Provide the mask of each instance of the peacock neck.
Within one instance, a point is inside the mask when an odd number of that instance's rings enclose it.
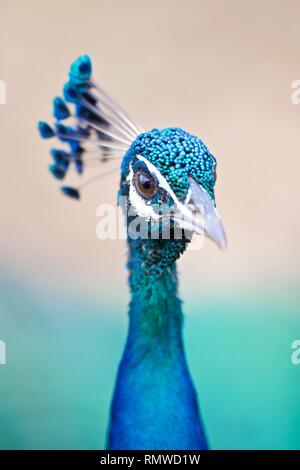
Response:
[[[182,336],[182,316],[181,303],[177,296],[177,278],[175,262],[180,253],[174,246],[170,249],[167,243],[156,241],[150,241],[145,246],[143,241],[130,241],[129,246],[129,279],[131,291],[131,298],[129,310],[129,329],[124,353],[120,364],[112,406],[109,449],[203,449],[207,446],[199,415],[196,396],[185,358]]]
[[[131,246],[129,258],[129,266],[130,270],[129,281],[131,292],[131,298],[129,312],[129,330],[127,346],[136,348],[141,354],[150,353],[162,354],[167,358],[177,353],[182,353],[182,314],[181,303],[177,295],[178,283],[175,259],[168,267],[162,262],[160,242],[152,242],[150,251],[148,244],[146,249],[142,246]],[[156,264],[152,261],[156,257]]]

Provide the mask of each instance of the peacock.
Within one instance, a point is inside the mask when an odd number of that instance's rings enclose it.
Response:
[[[131,298],[129,306],[129,328],[124,352],[119,367],[111,406],[107,448],[111,450],[203,450],[209,447],[204,425],[200,417],[199,407],[196,393],[187,364],[182,336],[183,318],[181,301],[178,296],[178,284],[176,261],[187,248],[194,234],[204,235],[215,241],[220,248],[226,248],[226,237],[221,220],[216,209],[214,190],[216,179],[216,160],[203,142],[197,137],[179,128],[175,127],[145,131],[92,79],[92,63],[89,56],[83,54],[70,66],[68,82],[64,85],[62,96],[55,97],[53,103],[54,125],[42,121],[38,123],[40,135],[46,139],[56,137],[60,142],[60,148],[51,149],[52,160],[49,169],[56,179],[63,180],[72,167],[81,176],[85,175],[92,161],[102,164],[118,158],[120,162],[120,183],[118,198],[126,216],[129,282]],[[62,185],[61,190],[66,196],[79,200],[87,180],[77,186]]]

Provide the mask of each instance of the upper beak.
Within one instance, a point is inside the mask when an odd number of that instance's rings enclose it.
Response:
[[[223,250],[227,248],[227,241],[223,225],[212,199],[206,190],[192,178],[190,178],[190,186],[188,195],[186,199],[185,204],[179,203],[178,208],[180,216],[175,216],[175,221],[179,224],[181,228],[198,234],[205,235],[212,240]]]

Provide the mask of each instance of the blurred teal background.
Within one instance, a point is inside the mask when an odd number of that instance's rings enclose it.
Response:
[[[180,261],[180,295],[184,301],[186,350],[211,445],[215,449],[300,449],[300,367],[291,363],[291,343],[300,337],[299,293],[300,265],[299,177],[300,171],[300,107],[291,103],[292,83],[300,77],[299,19],[300,5],[299,0],[185,0],[145,1],[133,0],[54,0],[50,2],[0,0],[0,79],[6,83],[7,104],[0,106],[0,339],[7,345],[7,365],[0,365],[0,449],[98,449],[104,447],[113,384],[126,336],[128,295],[125,265],[127,248],[122,240],[99,241],[96,237],[96,208],[101,203],[115,203],[119,179],[118,170],[86,189],[80,205],[63,197],[47,170],[50,146],[37,136],[36,121],[50,119],[52,98],[61,92],[71,62],[82,53],[89,53],[93,59],[95,79],[145,128],[179,126],[202,138],[218,160],[216,200],[229,240],[228,252],[223,254],[207,240],[202,250],[186,252]]]
[[[71,297],[51,294],[11,281],[1,282],[1,335],[7,344],[7,366],[0,366],[1,384],[0,421],[1,425],[0,444],[1,449],[97,449],[104,448],[109,406],[117,365],[125,338],[126,318],[118,316],[115,310],[124,308],[115,301],[108,305],[75,294]],[[252,296],[240,294],[236,296],[230,295],[223,298],[202,298],[200,316],[197,297],[185,302],[186,318],[185,337],[189,361],[196,386],[201,398],[201,405],[212,447],[219,449],[300,449],[300,408],[299,403],[300,367],[291,363],[291,343],[300,329],[299,309],[296,292],[286,292],[285,295]]]

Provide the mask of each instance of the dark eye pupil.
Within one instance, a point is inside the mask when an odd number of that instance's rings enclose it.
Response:
[[[145,174],[141,172],[136,174],[134,182],[136,187],[138,191],[142,196],[146,198],[150,198],[153,197],[156,192],[157,188],[155,180],[152,177]]]
[[[151,189],[152,183],[152,182],[149,178],[144,175],[140,175],[139,177],[139,181],[141,185],[142,185],[145,190],[147,190]]]

